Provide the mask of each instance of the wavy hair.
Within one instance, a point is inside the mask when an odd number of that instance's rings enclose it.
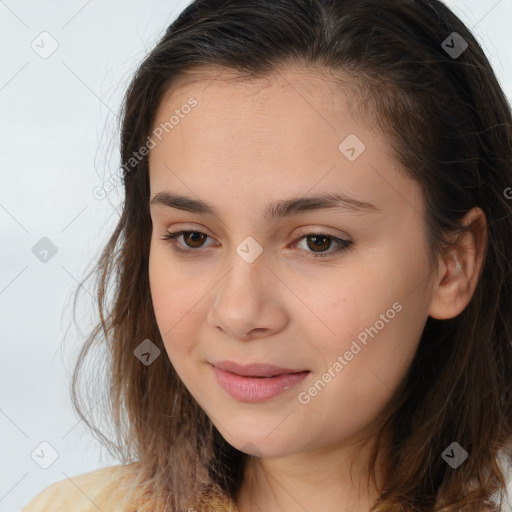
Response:
[[[74,408],[101,443],[130,470],[139,511],[234,510],[248,455],[228,445],[182,383],[165,352],[153,310],[148,277],[148,260],[152,226],[149,210],[148,157],[143,155],[159,105],[166,94],[186,78],[199,79],[203,69],[229,70],[244,78],[270,76],[288,63],[330,72],[357,100],[357,112],[386,136],[395,157],[421,188],[426,206],[426,235],[433,267],[439,254],[454,248],[448,235],[464,233],[461,217],[476,205],[485,212],[488,231],[487,246],[476,289],[467,307],[457,317],[440,321],[428,316],[413,363],[380,417],[381,433],[390,429],[392,436],[389,470],[373,512],[485,510],[500,506],[506,481],[500,456],[507,466],[512,463],[512,272],[512,118],[510,106],[479,43],[460,19],[439,0],[195,0],[185,8],[138,67],[124,97],[120,119],[122,180],[125,198],[118,223],[87,278],[93,276],[99,319],[79,353],[70,387]],[[105,382],[92,399],[107,398],[99,413],[113,431],[105,436],[95,421],[89,421],[79,385],[85,360],[94,346],[104,351],[96,360],[96,368]],[[454,470],[440,456],[453,440],[469,452],[467,460]],[[164,353],[147,367],[135,356],[134,350],[148,338]],[[449,52],[455,36],[469,45],[459,56]],[[371,457],[374,478],[379,443]],[[88,390],[101,379],[89,375]]]

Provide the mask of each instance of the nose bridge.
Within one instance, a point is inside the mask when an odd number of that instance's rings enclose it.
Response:
[[[263,332],[279,330],[281,324],[286,323],[284,313],[276,302],[276,293],[272,286],[273,274],[267,266],[268,261],[260,244],[249,236],[235,247],[228,264],[229,268],[227,273],[216,288],[214,300],[210,307],[209,318],[210,326],[220,328],[226,333],[237,339],[247,339],[249,333],[259,331]]]
[[[243,295],[247,295],[246,299],[248,298],[256,300],[260,295],[260,287],[264,289],[267,278],[266,274],[270,272],[267,266],[267,259],[265,256],[263,248],[253,237],[249,236],[236,246],[230,259],[230,269],[224,280],[221,287],[223,296],[234,292],[236,296]]]

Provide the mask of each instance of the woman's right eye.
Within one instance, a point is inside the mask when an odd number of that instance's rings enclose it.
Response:
[[[162,235],[161,240],[167,240],[173,249],[179,252],[184,253],[190,254],[192,252],[198,252],[197,249],[202,249],[201,245],[198,246],[194,244],[199,244],[207,238],[209,238],[208,235],[198,231],[182,230],[172,232],[166,232]],[[186,241],[186,246],[190,247],[191,250],[187,249],[184,249],[181,245],[177,243],[177,239],[183,235],[183,240],[187,239],[191,242]]]

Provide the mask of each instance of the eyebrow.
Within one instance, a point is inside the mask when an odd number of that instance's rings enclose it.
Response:
[[[271,221],[311,211],[325,209],[334,209],[359,213],[377,213],[381,211],[374,205],[370,203],[357,200],[342,193],[332,193],[328,194],[315,195],[310,197],[297,197],[278,201],[268,204],[263,215],[267,221]],[[219,213],[214,206],[202,200],[197,199],[165,191],[156,194],[150,201],[150,206],[154,206],[158,205],[187,211],[192,213],[210,215],[220,218]]]

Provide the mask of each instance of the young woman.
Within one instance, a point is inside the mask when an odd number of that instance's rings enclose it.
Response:
[[[512,120],[510,107],[485,54],[469,30],[444,4],[436,0],[196,0],[185,9],[139,67],[126,94],[122,118],[121,169],[125,192],[122,216],[97,265],[100,322],[85,344],[75,371],[72,390],[78,413],[123,464],[53,484],[23,510],[181,511],[362,512],[511,510],[505,492],[512,460],[512,213]],[[94,345],[107,350],[108,401],[101,405],[114,427],[115,440],[108,439],[88,419],[77,393],[80,369]]]

